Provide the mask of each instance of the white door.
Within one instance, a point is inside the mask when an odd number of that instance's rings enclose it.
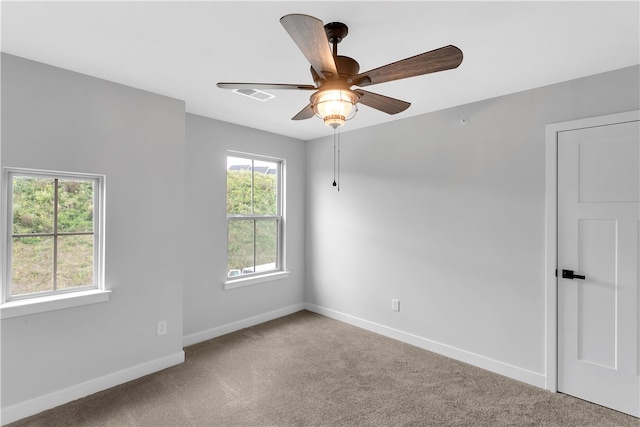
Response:
[[[639,294],[639,244],[640,178],[639,121],[560,132],[558,138],[558,391],[636,416],[640,416]]]

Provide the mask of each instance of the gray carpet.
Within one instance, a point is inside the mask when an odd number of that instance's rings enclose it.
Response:
[[[10,426],[356,426],[640,426],[640,420],[566,395],[551,393],[307,311],[301,312],[186,348],[185,363],[19,421]]]

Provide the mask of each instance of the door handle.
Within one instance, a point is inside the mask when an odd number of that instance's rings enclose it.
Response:
[[[585,278],[585,276],[584,275],[580,275],[574,274],[574,271],[572,270],[567,270],[563,269],[562,272],[562,278],[569,279],[580,279],[584,280]]]

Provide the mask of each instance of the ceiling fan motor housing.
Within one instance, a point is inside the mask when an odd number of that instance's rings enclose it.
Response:
[[[343,82],[346,87],[350,87],[353,83],[351,78],[358,75],[360,68],[358,62],[351,58],[346,56],[339,56],[334,57],[338,74],[338,80]],[[312,66],[310,70],[314,81],[318,87],[325,85],[336,80],[325,80],[316,73]]]

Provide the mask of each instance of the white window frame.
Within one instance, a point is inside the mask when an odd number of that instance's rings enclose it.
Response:
[[[285,188],[285,160],[278,158],[237,151],[227,151],[227,157],[225,157],[225,165],[228,157],[236,157],[254,161],[262,161],[275,163],[279,164],[277,184],[277,215],[270,214],[266,215],[256,214],[227,214],[227,261],[228,259],[228,235],[229,225],[231,221],[243,220],[276,219],[278,226],[278,232],[276,256],[276,269],[263,272],[256,272],[233,277],[226,277],[224,284],[224,289],[231,289],[282,279],[288,277],[289,273],[286,269],[286,251]],[[225,203],[227,195],[226,186],[225,186]],[[227,276],[227,271],[225,268],[225,276]]]
[[[110,293],[105,287],[104,262],[104,223],[106,179],[105,175],[7,167],[2,170],[2,223],[5,230],[0,251],[3,272],[2,277],[0,308],[0,315],[1,319],[107,301]],[[11,268],[11,261],[13,234],[13,176],[26,176],[38,178],[87,180],[94,182],[93,209],[94,264],[93,273],[93,285],[77,287],[12,296],[10,290],[12,273]]]

